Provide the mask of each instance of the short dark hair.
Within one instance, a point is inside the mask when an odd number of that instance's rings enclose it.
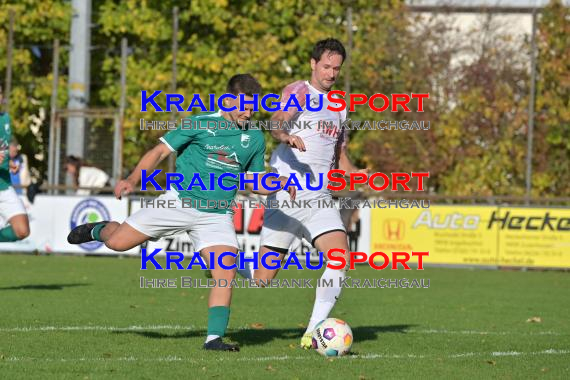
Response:
[[[250,74],[237,74],[232,77],[229,81],[227,87],[227,92],[236,95],[242,93],[249,96],[253,96],[253,94],[262,94],[262,88],[258,81]]]
[[[75,186],[79,186],[79,172],[82,166],[85,166],[85,164],[81,158],[73,155],[70,155],[66,157],[65,161],[65,165],[70,165],[74,167],[75,167],[75,174],[73,180]]]
[[[322,40],[318,41],[315,45],[312,52],[311,57],[313,59],[318,63],[321,58],[322,54],[328,51],[340,54],[342,57],[344,62],[346,58],[346,51],[343,45],[339,40],[332,38]]]
[[[84,166],[85,164],[83,160],[80,157],[72,155],[68,155],[65,160],[65,164],[69,164],[75,166],[79,169],[79,167]]]

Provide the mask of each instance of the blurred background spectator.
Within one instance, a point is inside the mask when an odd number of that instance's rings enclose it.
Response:
[[[102,170],[96,167],[92,166],[85,162],[81,158],[72,155],[67,156],[65,164],[66,172],[72,177],[74,186],[78,187],[76,194],[79,195],[90,195],[94,193],[99,193],[99,191],[86,189],[79,189],[82,187],[93,187],[102,188],[109,185],[110,176]]]
[[[17,194],[22,195],[27,193],[27,188],[31,183],[31,178],[29,169],[27,155],[20,153],[20,146],[17,140],[13,138],[9,146],[9,167],[12,185],[13,185]]]

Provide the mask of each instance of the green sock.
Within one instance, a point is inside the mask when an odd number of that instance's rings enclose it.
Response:
[[[224,336],[229,322],[230,308],[225,306],[216,306],[208,308],[208,335],[216,335],[222,337]]]
[[[99,224],[92,229],[91,234],[91,235],[96,241],[103,242],[103,241],[100,236],[100,233],[102,229],[107,225],[105,224]]]
[[[0,230],[0,242],[12,242],[17,241],[19,240],[14,231],[11,225],[8,225]]]

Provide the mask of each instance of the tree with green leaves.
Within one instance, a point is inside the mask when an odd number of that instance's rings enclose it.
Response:
[[[22,152],[28,156],[30,169],[37,179],[41,179],[47,169],[47,150],[49,138],[49,113],[52,84],[52,69],[53,41],[58,38],[63,42],[69,40],[69,33],[71,16],[69,2],[50,0],[31,0],[23,2],[17,2],[1,0],[0,5],[0,63],[1,80],[3,81],[7,66],[8,28],[10,11],[14,16],[14,41],[12,53],[12,81],[9,112],[12,119],[13,134],[22,146]],[[67,102],[66,71],[61,70],[59,80],[59,105]],[[62,67],[66,67],[67,55],[61,54]]]
[[[351,133],[350,152],[357,163],[374,171],[430,171],[429,191],[446,195],[524,195],[529,82],[529,43],[515,39],[490,17],[469,33],[463,34],[456,30],[451,18],[439,14],[431,18],[409,12],[403,1],[268,0],[263,2],[248,0],[160,1],[104,0],[93,4],[90,107],[118,107],[120,96],[120,44],[123,37],[128,39],[127,96],[124,125],[124,164],[126,171],[131,170],[142,153],[155,144],[164,131],[140,131],[139,119],[162,120],[185,117],[188,113],[140,112],[141,90],[170,92],[172,77],[172,8],[178,6],[179,19],[176,92],[188,96],[197,93],[206,98],[209,93],[221,94],[229,77],[238,72],[250,72],[261,82],[265,93],[279,93],[286,84],[310,76],[310,49],[317,40],[332,36],[347,42],[347,6],[352,8],[353,41],[350,69],[345,67],[336,88],[343,89],[343,76],[350,75],[352,93],[430,93],[430,99],[424,102],[425,112],[374,112],[362,105],[347,116],[353,120],[431,121],[431,129],[426,131],[355,131]],[[13,86],[11,108],[16,133],[33,165],[45,174],[49,119],[45,112],[38,134],[30,126],[30,118],[49,110],[52,65],[51,46],[55,38],[61,39],[59,107],[66,107],[68,55],[65,47],[69,38],[71,10],[68,2],[61,0],[11,2],[0,0],[0,74],[5,74],[8,10],[16,12]],[[570,143],[568,9],[555,0],[540,15],[538,33],[538,69],[533,170],[533,195],[568,195],[570,179]],[[90,136],[95,148],[111,142],[113,136],[108,132],[105,140],[93,138],[105,122],[91,122]],[[257,119],[269,119],[270,113],[259,112]],[[270,153],[275,143],[266,133]],[[164,96],[158,103],[165,108]]]
[[[553,0],[544,10],[540,16],[538,24],[537,42],[538,48],[537,67],[538,75],[536,95],[536,108],[533,171],[533,195],[538,196],[552,195],[563,196],[570,194],[570,39],[570,9],[562,4],[561,0]]]

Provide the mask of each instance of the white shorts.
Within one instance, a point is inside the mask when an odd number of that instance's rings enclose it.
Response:
[[[175,208],[159,207],[150,207],[137,210],[124,221],[140,232],[154,239],[175,234],[188,232],[196,251],[215,245],[226,245],[238,248],[238,243],[235,231],[232,213],[223,214],[203,212],[189,207],[183,208],[182,203],[175,192],[169,191],[154,200],[165,200],[167,205],[169,200],[177,206]]]
[[[264,218],[259,245],[288,250],[293,247],[297,247],[301,243],[301,239],[304,238],[314,246],[315,240],[323,234],[334,231],[346,231],[342,221],[340,213],[337,208],[318,208],[317,200],[315,199],[310,201],[311,208],[266,208],[264,212]],[[285,192],[279,192],[268,197],[267,200],[277,199],[282,206],[282,200],[289,200],[289,194]],[[328,202],[332,201],[332,197],[320,197],[321,203],[324,199]]]
[[[24,205],[19,197],[15,191],[13,187],[8,187],[10,188],[0,191],[0,216],[6,223],[14,216],[23,214],[26,215],[27,213]]]

